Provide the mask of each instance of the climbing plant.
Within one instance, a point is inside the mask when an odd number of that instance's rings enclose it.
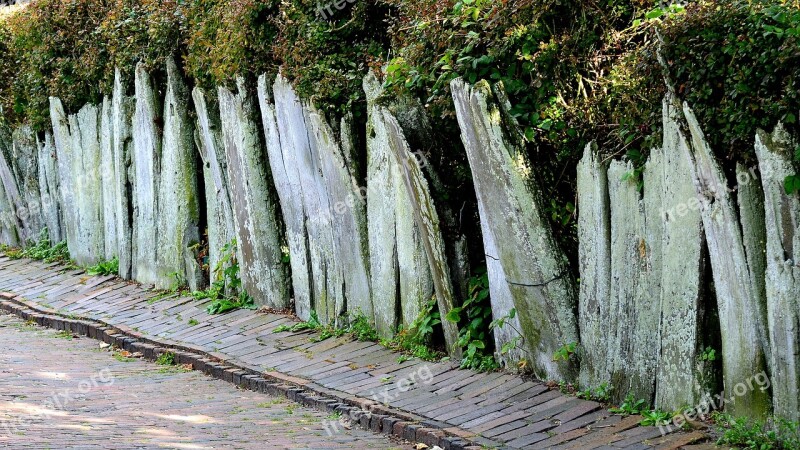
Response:
[[[238,309],[257,309],[253,299],[243,288],[239,272],[240,268],[237,259],[237,242],[235,238],[224,246],[221,250],[221,256],[216,265],[213,272],[214,280],[208,289],[201,291],[196,291],[191,294],[196,300],[211,300],[206,309],[209,314],[220,314]]]
[[[460,335],[457,343],[462,349],[464,354],[460,367],[486,371],[496,370],[499,366],[494,357],[491,335],[492,321],[492,312],[490,298],[488,274],[485,267],[477,271],[475,275],[468,280],[469,297],[465,299],[460,307],[453,308],[446,316],[446,320],[459,324]]]
[[[40,231],[38,239],[34,242],[29,242],[25,248],[14,248],[7,246],[3,246],[1,250],[9,257],[13,259],[28,258],[43,261],[47,263],[56,262],[72,265],[69,252],[66,241],[53,244],[50,239],[48,229],[45,227]]]

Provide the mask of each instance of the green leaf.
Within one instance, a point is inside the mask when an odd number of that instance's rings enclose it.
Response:
[[[447,321],[454,323],[458,323],[460,320],[460,316],[461,308],[454,308],[449,311],[445,317]]]
[[[785,190],[788,195],[791,195],[797,192],[800,192],[800,176],[796,175],[792,175],[785,178],[784,184]]]
[[[652,20],[660,17],[664,15],[664,10],[663,10],[659,8],[654,10],[653,10],[645,14],[645,19],[648,20]]]
[[[535,129],[531,127],[527,127],[524,134],[527,141],[532,142],[535,138],[536,134]]]

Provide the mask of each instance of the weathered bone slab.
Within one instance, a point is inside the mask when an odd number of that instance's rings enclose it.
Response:
[[[700,206],[717,296],[723,347],[723,376],[727,396],[736,393],[736,387],[759,374],[765,373],[769,348],[766,333],[766,319],[761,314],[746,254],[738,215],[729,192],[727,180],[718,162],[714,156],[694,115],[688,105],[684,104],[682,109],[691,137],[691,144],[684,149],[689,160],[697,196]],[[736,402],[725,405],[733,415],[763,418],[771,407],[768,392],[755,388],[736,396]],[[671,105],[675,100],[669,99]]]
[[[498,261],[503,268],[506,288],[490,287],[492,300],[515,305],[527,349],[531,356],[531,366],[539,377],[549,379],[572,379],[576,368],[569,363],[553,361],[553,356],[558,349],[569,343],[578,342],[577,320],[574,313],[577,297],[577,290],[565,256],[556,243],[544,213],[540,190],[533,176],[533,170],[525,155],[525,150],[517,136],[512,135],[515,125],[503,108],[508,103],[502,93],[493,92],[488,83],[483,82],[470,86],[460,79],[450,83],[459,123],[473,176],[478,201],[481,206],[484,235],[492,233],[497,252],[486,257]],[[512,295],[511,299],[501,299],[509,290]]]
[[[163,117],[164,124],[158,189],[157,242],[156,260],[157,268],[157,287],[167,289],[176,283],[176,273],[180,282],[187,282],[190,288],[198,289],[199,283],[197,276],[200,272],[192,247],[199,242],[199,196],[197,183],[193,128],[188,112],[189,93],[174,62],[170,58],[167,62],[167,85]]]
[[[611,365],[608,359],[608,344],[610,320],[611,260],[611,244],[610,225],[611,207],[609,203],[607,165],[601,162],[596,144],[591,142],[586,148],[577,170],[579,257],[579,263],[581,278],[579,304],[579,321],[581,337],[581,345],[584,353],[581,363],[580,385],[588,387],[595,387],[609,382]]]
[[[10,245],[18,245],[22,243],[20,240],[23,233],[22,226],[17,216],[17,204],[21,201],[19,192],[11,166],[8,161],[10,160],[13,146],[11,132],[0,116],[0,188],[2,195],[0,199],[0,212],[2,215],[0,222],[2,226],[2,235],[3,243]]]
[[[136,66],[135,77],[135,92],[136,102],[132,130],[133,143],[132,156],[134,195],[133,202],[132,277],[141,283],[154,284],[159,283],[156,254],[157,254],[158,192],[160,183],[162,143],[162,131],[158,125],[161,121],[161,109],[149,75],[145,68],[141,63]]]
[[[334,257],[343,275],[343,292],[348,312],[355,314],[360,313],[372,320],[374,313],[370,289],[368,247],[368,239],[366,233],[366,201],[361,196],[354,173],[355,168],[350,165],[342,149],[344,143],[349,139],[346,135],[353,132],[345,123],[341,131],[344,136],[339,140],[322,114],[309,104],[306,108],[306,122],[309,127],[310,138],[315,142],[314,148],[322,177],[322,187],[328,200],[328,211],[333,232]]]
[[[38,159],[38,149],[36,143],[36,135],[28,125],[23,125],[13,131],[11,152],[9,162],[13,178],[7,181],[16,185],[19,193],[17,208],[17,216],[21,225],[21,237],[24,242],[33,242],[38,240],[40,233],[45,226],[41,201],[38,172],[39,168]]]
[[[370,271],[376,328],[383,337],[391,337],[402,320],[402,313],[398,314],[400,307],[398,247],[397,230],[397,192],[392,165],[394,159],[390,151],[383,122],[376,119],[371,105],[380,93],[380,86],[376,79],[364,79],[364,87],[367,97],[369,118],[367,124],[367,213]]]
[[[116,68],[112,101],[112,125],[114,130],[112,146],[114,169],[115,212],[117,241],[117,255],[119,259],[119,276],[129,280],[132,276],[132,239],[133,227],[131,218],[133,197],[133,188],[132,157],[133,149],[132,130],[133,116],[135,108],[135,98],[126,96],[123,80],[119,69]]]
[[[99,110],[95,105],[85,105],[77,114],[67,117],[59,99],[51,97],[50,102],[55,145],[57,154],[62,206],[63,207],[67,242],[71,257],[76,263],[86,266],[95,264],[104,258],[105,248],[102,196],[102,182],[100,173]]]
[[[648,265],[653,254],[649,246],[644,205],[636,183],[625,176],[634,169],[630,162],[612,161],[608,170],[610,208],[611,212],[611,263],[610,322],[613,338],[609,339],[609,362],[614,363],[611,367],[611,383],[618,398],[629,392],[637,398],[652,398],[655,378],[650,372],[651,357],[657,350],[645,337],[649,335],[658,335],[658,330],[660,302],[658,298],[646,298],[651,282]]]
[[[263,144],[255,117],[257,113],[241,81],[237,96],[224,88],[218,88],[223,141],[225,146],[230,195],[240,257],[241,274],[244,289],[260,304],[281,309],[288,307],[288,274],[282,260],[282,224],[279,217],[276,195],[270,186],[271,177]]]
[[[412,152],[395,117],[386,108],[376,107],[375,114],[380,114],[387,132],[389,147],[394,155],[399,181],[405,189],[412,218],[417,229],[429,270],[440,314],[444,317],[454,308],[453,288],[441,233],[439,220],[427,182],[418,161]],[[442,324],[449,355],[461,356],[457,343],[459,335],[457,325],[445,319]]]
[[[302,198],[306,227],[308,252],[311,270],[310,284],[312,295],[311,309],[315,310],[322,322],[334,324],[339,316],[344,313],[343,273],[335,256],[332,217],[328,195],[321,174],[317,141],[310,134],[305,112],[305,108],[287,80],[279,75],[273,86],[278,127],[285,164],[295,169],[286,170],[295,173],[300,189],[294,193]]]
[[[214,272],[219,263],[223,247],[235,238],[235,227],[228,185],[227,165],[224,145],[222,139],[218,105],[208,102],[205,92],[197,86],[192,93],[197,116],[196,139],[203,165],[207,216],[208,222],[209,256],[209,279],[213,282]]]
[[[298,195],[302,190],[294,159],[294,155],[288,145],[282,144],[288,137],[281,137],[278,125],[277,113],[272,98],[271,87],[267,82],[266,75],[261,75],[258,81],[258,93],[268,157],[286,228],[286,238],[289,250],[295,308],[296,314],[303,320],[309,320],[313,306],[313,293],[311,288],[312,268],[309,257],[305,219],[305,212],[302,195]]]
[[[77,208],[75,198],[76,194],[72,174],[72,160],[73,156],[72,143],[68,119],[64,111],[62,103],[58,98],[50,97],[50,114],[53,131],[53,136],[56,152],[61,204],[63,209],[64,229],[63,237],[67,242],[68,249],[71,255],[77,253],[78,220]]]
[[[104,244],[105,252],[103,256],[106,261],[118,256],[119,247],[117,233],[117,206],[119,202],[117,198],[117,187],[114,150],[114,129],[112,105],[113,100],[105,97],[102,103],[100,133],[100,142],[101,158],[99,162],[102,187],[103,220],[105,240]]]
[[[435,297],[438,308],[443,317],[454,307],[453,290],[437,213],[433,205],[428,183],[414,155],[395,116],[384,106],[378,104],[377,99],[381,94],[380,84],[374,74],[368,74],[363,83],[368,101],[368,151],[367,184],[368,190],[367,209],[372,279],[375,298],[376,321],[379,331],[390,335],[396,323],[402,321],[403,326],[408,327],[418,318],[426,302]],[[457,324],[442,322],[448,353],[458,358],[460,350],[457,346],[458,333]]]
[[[771,135],[761,131],[757,132],[755,144],[765,197],[766,249],[766,294],[768,314],[769,336],[771,344],[771,370],[774,414],[790,421],[800,421],[800,282],[800,202],[796,194],[788,195],[784,188],[784,181],[788,176],[797,174],[790,160],[792,152],[797,148],[797,144],[779,124]]]
[[[43,217],[44,223],[48,230],[48,236],[52,244],[60,243],[64,239],[62,213],[62,206],[60,201],[59,184],[55,146],[53,139],[52,133],[48,131],[44,135],[44,140],[42,141],[37,138],[38,156],[38,176]]]
[[[687,141],[671,112],[670,105],[665,102],[663,106],[663,161],[658,173],[662,180],[662,200],[657,217],[648,216],[663,223],[663,233],[661,242],[662,264],[660,299],[661,306],[660,341],[661,346],[656,377],[655,405],[665,410],[676,410],[687,405],[697,405],[705,391],[706,376],[703,365],[698,366],[699,355],[707,341],[702,329],[705,313],[703,279],[705,265],[703,250],[705,244],[699,207],[686,154]],[[645,190],[650,187],[646,181]],[[647,204],[648,208],[656,206]]]

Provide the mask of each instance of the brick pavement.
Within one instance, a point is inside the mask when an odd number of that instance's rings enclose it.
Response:
[[[372,411],[356,417],[364,427],[448,448],[466,448],[471,443],[490,447],[576,449],[591,448],[676,449],[703,438],[702,433],[673,431],[663,437],[657,428],[638,426],[638,417],[623,418],[612,414],[596,403],[565,396],[541,383],[502,373],[481,374],[459,368],[450,362],[399,361],[396,354],[374,343],[353,342],[345,337],[316,342],[311,332],[272,332],[279,325],[292,322],[287,316],[240,311],[214,316],[206,315],[203,303],[176,295],[157,301],[151,301],[157,294],[136,284],[109,277],[93,277],[76,270],[66,270],[54,264],[0,257],[0,291],[8,291],[0,305],[21,314],[36,313],[38,320],[47,323],[52,314],[94,321],[106,331],[88,331],[127,348],[135,344],[145,351],[154,352],[153,347],[143,342],[184,350],[193,355],[204,355],[204,359],[194,361],[197,368],[230,381],[241,381],[243,373],[257,374],[282,386],[287,396],[322,406],[322,397]],[[73,319],[73,326],[82,330],[86,323]]]
[[[239,389],[228,383],[176,366],[163,366],[118,354],[114,358],[110,348],[102,349],[97,341],[85,338],[77,339],[66,333],[27,324],[18,318],[0,313],[0,447],[14,449],[109,448],[122,449],[165,448],[188,449],[276,449],[280,448],[303,449],[408,449],[412,446],[368,431],[339,427],[339,432],[329,436],[322,425],[331,418],[325,413],[301,406],[287,399]]]

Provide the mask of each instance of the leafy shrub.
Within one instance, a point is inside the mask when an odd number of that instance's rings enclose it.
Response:
[[[237,247],[237,242],[234,238],[230,243],[223,246],[221,256],[214,270],[214,280],[209,288],[203,291],[192,292],[192,296],[198,300],[211,300],[206,309],[210,315],[221,314],[238,309],[256,309],[254,299],[242,288],[242,281],[239,275],[240,268],[236,259]]]
[[[791,422],[781,419],[773,419],[771,425],[745,418],[734,418],[727,414],[717,412],[713,414],[712,418],[718,426],[721,437],[717,440],[717,445],[734,446],[747,449],[760,450],[786,450],[800,448],[800,424]]]
[[[380,342],[388,348],[425,360],[432,361],[440,359],[443,355],[443,353],[432,348],[433,341],[435,330],[441,323],[441,317],[436,307],[436,300],[432,299],[423,306],[417,319],[405,329],[401,327],[398,331],[393,339]]]
[[[457,344],[465,351],[460,367],[484,371],[498,370],[499,364],[494,360],[491,335],[492,313],[491,304],[489,298],[489,288],[488,273],[484,267],[477,274],[469,279],[469,297],[463,302],[462,306],[451,309],[446,318],[448,321],[459,324],[460,335]]]
[[[104,276],[109,275],[117,275],[119,272],[119,261],[117,257],[115,257],[109,261],[102,261],[95,265],[87,268],[87,273],[91,275],[100,275]]]
[[[381,25],[388,13],[387,7],[374,1],[358,2],[325,20],[316,13],[318,3],[305,0],[279,1],[237,0],[35,0],[22,11],[0,21],[0,104],[14,124],[26,121],[39,130],[49,127],[49,96],[59,96],[68,111],[76,111],[86,103],[97,103],[111,91],[115,67],[119,67],[130,87],[135,64],[141,61],[158,77],[163,75],[164,61],[171,56],[183,61],[185,73],[207,88],[231,83],[237,74],[252,78],[264,72],[274,74],[280,69],[296,84],[302,96],[313,99],[322,110],[343,113],[357,104],[356,113],[365,109],[361,80],[371,63],[376,68],[389,46],[385,27]]]
[[[14,122],[28,121],[35,129],[49,128],[49,96],[59,96],[68,111],[76,111],[86,103],[99,103],[102,93],[110,93],[116,64],[130,76],[137,61],[144,61],[150,69],[162,68],[165,58],[174,54],[180,42],[180,14],[175,0],[86,0],[74,1],[52,0],[36,0],[17,13],[10,16],[0,28],[0,34],[5,33],[5,47],[0,43],[0,72],[12,74],[10,83],[0,84],[0,96],[4,113],[12,117]]]
[[[185,31],[186,49],[185,64],[187,74],[195,79],[197,83],[213,92],[215,85],[232,85],[237,74],[248,78],[255,78],[263,73],[277,73],[278,62],[273,55],[272,48],[278,31],[273,19],[278,13],[277,1],[241,0],[191,0],[184,8],[186,18]]]
[[[28,258],[43,261],[47,263],[55,262],[71,264],[70,257],[66,241],[59,242],[53,246],[50,240],[48,230],[46,227],[42,229],[36,242],[29,242],[25,248],[19,249],[10,248],[6,246],[3,250],[6,255],[13,259]]]
[[[790,126],[797,125],[797,115],[800,110],[800,54],[796,51],[800,43],[800,12],[795,1],[775,0],[734,0],[724,2],[710,1],[698,2],[689,6],[683,16],[669,21],[664,28],[665,47],[664,52],[669,64],[671,75],[680,95],[692,105],[701,123],[706,128],[710,145],[718,152],[728,151],[728,157],[738,161],[751,159],[753,155],[752,145],[756,129],[771,130],[779,120]]]
[[[512,103],[512,111],[530,143],[529,154],[538,168],[537,174],[546,190],[544,197],[554,199],[550,212],[555,230],[573,260],[577,252],[574,214],[568,212],[574,200],[575,166],[588,140],[598,139],[604,152],[613,153],[646,146],[646,139],[657,126],[660,115],[657,105],[664,90],[655,64],[654,53],[647,38],[650,24],[631,29],[631,20],[650,7],[649,1],[611,1],[601,4],[585,1],[553,2],[495,2],[487,0],[414,1],[388,0],[400,10],[392,33],[395,57],[389,64],[387,86],[396,90],[410,90],[425,99],[432,115],[452,124],[454,110],[449,91],[449,81],[458,76],[472,82],[482,79],[503,83]]]
[[[618,407],[610,408],[609,411],[615,414],[628,415],[635,415],[647,410],[648,406],[646,400],[642,399],[637,400],[633,395],[629,393],[625,398],[622,404]]]
[[[173,366],[177,364],[175,358],[175,354],[171,352],[164,352],[159,355],[155,362],[157,365],[168,366]]]

